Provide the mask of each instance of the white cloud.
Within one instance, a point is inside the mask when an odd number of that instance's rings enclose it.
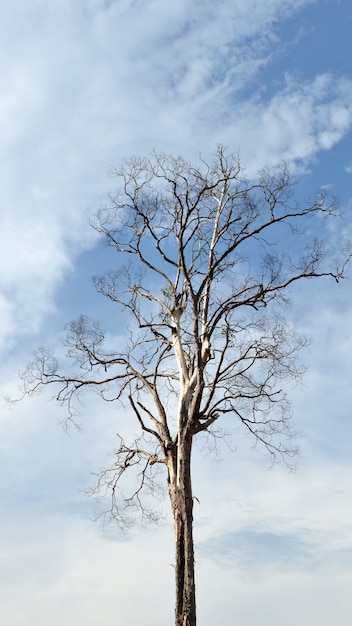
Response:
[[[318,626],[322,624],[329,624],[336,619],[342,624],[346,623],[346,616],[349,610],[346,601],[349,592],[348,577],[329,573],[322,579],[309,572],[305,573],[286,573],[274,574],[268,571],[265,580],[251,581],[232,573],[224,572],[219,568],[214,567],[208,580],[204,583],[204,578],[201,572],[199,584],[203,590],[204,597],[212,598],[212,603],[199,603],[199,619],[210,625],[218,621],[225,623],[238,622],[268,626],[274,623],[287,624],[291,626],[301,623],[310,626]]]
[[[267,102],[259,95],[244,103],[241,112],[234,111],[228,126],[218,134],[220,139],[237,137],[244,160],[249,163],[251,172],[257,171],[263,163],[274,163],[283,158],[291,162],[308,163],[317,156],[320,151],[330,149],[347,134],[352,124],[352,80],[338,79],[328,75],[320,75],[312,82],[304,83],[288,76],[286,87],[277,93]]]
[[[104,463],[104,445],[109,450],[116,417],[99,404],[90,403],[85,431],[67,437],[54,422],[59,412],[41,398],[18,406],[1,424],[3,470],[8,479],[2,486],[1,495],[6,513],[2,523],[0,554],[2,564],[1,599],[3,620],[12,626],[22,626],[29,621],[44,625],[51,615],[52,626],[59,626],[64,621],[93,625],[104,616],[104,623],[113,626],[117,617],[130,626],[152,614],[156,626],[172,621],[173,600],[173,533],[171,524],[125,535],[88,523],[92,505],[87,505],[82,489],[90,481],[89,471]],[[315,459],[301,459],[301,469],[290,475],[282,468],[263,472],[261,454],[248,454],[241,445],[239,450],[214,465],[208,457],[195,467],[195,523],[198,602],[199,617],[207,625],[213,624],[215,614],[224,624],[236,615],[248,621],[258,621],[260,612],[265,625],[288,614],[303,622],[306,605],[311,609],[311,625],[328,624],[333,611],[347,609],[349,598],[348,586],[352,547],[349,524],[351,513],[351,467],[326,460],[322,466],[315,451]],[[326,593],[328,587],[330,591],[322,612],[319,596]],[[9,420],[16,425],[15,430],[7,428]],[[55,414],[46,415],[45,404]],[[257,603],[250,602],[250,597],[256,597]]]
[[[2,361],[1,374],[5,393],[16,386],[9,369],[22,364],[21,341],[35,333],[42,337],[49,314],[55,310],[58,288],[66,299],[65,280],[74,267],[76,256],[95,244],[87,219],[115,183],[105,177],[110,166],[133,153],[143,154],[153,148],[194,156],[212,153],[217,140],[240,152],[250,172],[282,157],[307,165],[323,151],[332,149],[349,131],[352,118],[352,80],[329,75],[325,67],[314,79],[288,66],[286,78],[277,75],[268,89],[259,72],[267,70],[285,36],[281,21],[311,3],[303,0],[249,0],[219,2],[143,0],[62,0],[23,2],[16,0],[0,8],[0,118],[2,165],[0,173],[0,317],[0,348],[12,357]],[[262,457],[241,449],[216,466],[195,464],[195,493],[201,504],[195,504],[196,533],[199,549],[199,621],[205,624],[239,622],[308,624],[312,626],[344,622],[349,600],[351,471],[349,466],[350,346],[351,317],[347,282],[338,297],[333,289],[327,291],[331,305],[310,287],[296,296],[298,320],[302,302],[311,305],[312,316],[301,320],[302,329],[316,334],[306,386],[296,392],[295,409],[302,442],[301,469],[292,477],[283,471],[263,472]],[[2,617],[7,626],[22,626],[29,621],[38,624],[116,624],[116,620],[129,626],[153,614],[156,626],[171,622],[173,600],[172,529],[168,527],[143,535],[134,535],[125,543],[101,538],[98,531],[84,522],[94,510],[81,492],[91,482],[89,472],[99,468],[113,444],[118,415],[88,401],[86,430],[67,439],[56,424],[63,415],[42,397],[1,413],[1,451],[6,482],[2,485],[2,501],[7,504],[0,551],[4,566]],[[261,554],[257,577],[253,574],[253,547]],[[268,563],[268,550],[275,540],[275,564]],[[300,558],[287,567],[287,557],[297,549]],[[338,229],[330,233],[332,240],[338,238]]]
[[[17,549],[7,548],[6,541],[13,547],[10,529],[2,535],[1,546],[2,570],[8,572],[1,582],[2,620],[12,626],[23,626],[26,622],[45,624],[50,622],[54,626],[61,626],[63,622],[92,626],[102,621],[109,626],[115,625],[117,620],[129,626],[133,626],[136,622],[145,620],[145,616],[156,614],[155,623],[160,625],[172,620],[172,585],[173,569],[170,565],[172,554],[167,543],[164,531],[140,537],[131,537],[116,541],[110,541],[97,533],[93,527],[86,522],[72,518],[69,522],[62,516],[49,517],[44,515],[36,527],[30,522],[22,535],[17,537]],[[156,571],[153,566],[156,558],[160,566]],[[157,602],[155,595],[156,587],[160,592]]]
[[[240,91],[258,76],[258,69],[269,61],[278,21],[308,3],[272,0],[264,4],[258,0],[236,3],[228,1],[217,4],[184,1],[170,4],[159,1],[141,2],[45,2],[38,0],[34,5],[12,4],[2,8],[1,33],[2,37],[0,126],[5,164],[0,174],[1,190],[1,230],[5,235],[0,255],[0,265],[4,273],[3,315],[13,307],[15,317],[1,328],[0,343],[4,349],[16,332],[35,332],[46,313],[53,309],[55,294],[76,255],[94,243],[87,222],[87,206],[94,210],[111,185],[105,178],[109,166],[132,153],[149,151],[152,147],[185,153],[212,152],[215,140],[239,148],[252,168],[274,158],[311,159],[319,150],[330,148],[348,129],[351,118],[351,83],[324,76],[302,86],[292,82],[268,102],[259,96],[245,103]]]

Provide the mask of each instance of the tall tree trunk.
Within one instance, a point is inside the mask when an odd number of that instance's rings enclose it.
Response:
[[[195,576],[194,565],[193,520],[193,505],[190,464],[191,458],[191,440],[179,440],[173,459],[171,471],[169,466],[169,491],[174,520],[175,544],[175,575],[176,591],[175,626],[196,626]]]

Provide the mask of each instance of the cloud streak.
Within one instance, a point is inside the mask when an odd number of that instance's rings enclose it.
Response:
[[[351,103],[352,81],[324,75],[302,85],[292,78],[268,99],[256,86],[260,69],[269,64],[278,36],[278,23],[306,5],[303,1],[234,3],[228,0],[217,4],[184,1],[167,5],[160,1],[142,2],[53,2],[49,4],[40,0],[17,11],[15,2],[2,10],[3,55],[0,63],[2,79],[0,115],[3,153],[7,155],[1,175],[1,230],[4,242],[0,255],[0,265],[5,268],[1,283],[1,313],[4,320],[0,335],[0,346],[4,349],[12,344],[16,333],[37,332],[45,315],[54,309],[55,295],[76,256],[96,241],[89,229],[87,206],[93,211],[112,186],[106,177],[109,167],[130,154],[147,152],[153,147],[192,156],[200,150],[207,156],[217,140],[240,149],[249,171],[253,172],[265,162],[283,158],[300,161],[312,160],[320,150],[329,149],[347,133],[352,119]]]

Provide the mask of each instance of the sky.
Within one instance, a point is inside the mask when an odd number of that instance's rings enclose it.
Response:
[[[16,395],[19,372],[40,344],[59,349],[64,324],[82,312],[118,324],[118,312],[101,301],[90,285],[90,277],[109,268],[114,261],[110,251],[103,247],[88,223],[117,183],[108,173],[126,157],[147,155],[153,148],[193,160],[211,157],[218,142],[239,154],[250,178],[264,165],[287,159],[298,179],[298,197],[309,196],[324,184],[339,196],[346,220],[331,226],[331,241],[344,241],[350,232],[352,199],[352,61],[350,51],[352,9],[349,0],[179,0],[172,2],[161,0],[16,0],[0,3],[0,233],[0,396]],[[254,450],[247,439],[236,440],[213,458],[198,446],[194,466],[195,524],[198,620],[204,626],[240,624],[244,626],[324,626],[349,624],[352,559],[352,468],[351,453],[352,297],[350,277],[338,285],[332,282],[304,285],[293,292],[292,316],[299,330],[313,338],[303,357],[307,370],[302,386],[289,388],[300,450],[295,473],[280,465],[269,470],[261,449]],[[173,532],[170,518],[161,526],[136,526],[128,533],[94,522],[95,502],[85,494],[97,473],[111,458],[119,416],[117,408],[90,401],[82,407],[81,428],[62,429],[63,412],[44,394],[9,407],[3,400],[0,413],[0,579],[1,622],[7,626],[74,624],[78,626],[151,624],[159,626],[173,623]]]

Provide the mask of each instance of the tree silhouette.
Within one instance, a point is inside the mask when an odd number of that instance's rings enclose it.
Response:
[[[290,433],[290,404],[285,392],[285,383],[302,375],[296,357],[306,342],[283,317],[283,305],[287,304],[289,287],[298,281],[320,277],[331,277],[338,281],[343,277],[350,255],[347,251],[340,264],[327,265],[325,245],[316,238],[309,239],[305,229],[314,230],[320,217],[336,215],[337,203],[324,189],[308,203],[300,204],[293,198],[293,186],[286,163],[263,169],[255,182],[247,180],[238,158],[219,146],[213,163],[194,166],[182,159],[155,153],[147,158],[132,158],[114,173],[122,185],[108,205],[100,210],[94,227],[116,251],[119,262],[117,270],[93,280],[97,290],[125,310],[130,320],[126,334],[126,344],[115,349],[107,344],[104,330],[82,316],[68,327],[65,343],[73,366],[62,369],[54,356],[45,349],[40,349],[23,375],[23,392],[30,395],[43,386],[56,386],[56,401],[67,406],[70,417],[75,415],[75,399],[90,387],[105,400],[128,402],[131,409],[118,416],[119,442],[113,465],[100,474],[98,487],[111,492],[111,513],[120,524],[126,523],[129,511],[139,507],[145,517],[154,517],[154,511],[143,498],[144,494],[154,493],[166,477],[175,529],[176,626],[196,626],[191,460],[194,437],[203,432],[211,433],[230,420],[238,424],[266,449],[273,461],[292,458],[296,451]],[[133,440],[127,439],[123,429],[134,419],[139,426],[139,436]],[[134,473],[136,481],[132,492],[122,491],[122,481],[127,471]]]

